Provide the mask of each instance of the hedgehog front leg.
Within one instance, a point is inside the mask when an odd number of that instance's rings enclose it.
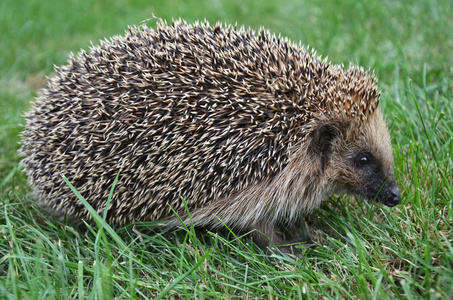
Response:
[[[295,246],[307,240],[302,238],[289,241],[284,239],[276,233],[275,226],[273,223],[263,221],[252,225],[250,229],[252,230],[251,235],[254,242],[267,251],[269,251],[275,246],[281,251],[286,254],[297,254],[299,251]]]

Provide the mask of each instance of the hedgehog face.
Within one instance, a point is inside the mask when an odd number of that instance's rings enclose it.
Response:
[[[346,186],[346,191],[352,194],[358,195],[368,200],[378,202],[391,207],[399,203],[401,198],[399,190],[393,175],[393,156],[389,133],[380,111],[377,111],[370,119],[369,121],[364,123],[359,130],[354,130],[358,135],[348,141],[350,150],[346,154],[346,161],[354,176],[349,181],[354,183]]]
[[[356,186],[348,186],[347,191],[352,194],[356,194],[368,200],[374,200],[388,206],[392,207],[398,204],[401,198],[399,190],[393,175],[390,174],[383,171],[383,166],[381,162],[374,157],[374,155],[368,152],[358,153],[352,160],[351,163],[354,167],[356,174],[360,174],[362,178],[361,182],[364,185]]]
[[[366,122],[358,123],[348,120],[328,121],[318,129],[319,135],[324,138],[318,138],[317,142],[321,155],[321,169],[325,178],[329,178],[335,192],[343,192],[361,197],[371,201],[375,201],[391,207],[397,205],[401,198],[399,190],[393,175],[393,157],[389,134],[381,113],[378,109]]]

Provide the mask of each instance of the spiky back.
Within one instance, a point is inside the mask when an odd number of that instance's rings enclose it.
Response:
[[[374,78],[358,68],[345,69],[327,63],[308,50],[263,31],[256,35],[253,31],[198,23],[191,25],[178,21],[169,26],[159,21],[155,30],[144,27],[130,29],[124,37],[116,37],[71,58],[67,66],[60,67],[36,101],[34,109],[27,115],[27,124],[23,136],[22,152],[26,157],[23,161],[31,183],[38,191],[42,200],[54,208],[79,217],[88,214],[59,176],[64,174],[99,212],[104,209],[109,189],[117,172],[122,171],[109,214],[111,222],[122,224],[138,219],[145,220],[161,219],[171,214],[168,204],[177,210],[182,209],[181,197],[185,198],[189,208],[201,207],[213,200],[230,196],[258,182],[268,181],[282,171],[291,159],[294,147],[307,136],[311,123],[318,118],[345,116],[361,122],[375,111],[379,98]]]

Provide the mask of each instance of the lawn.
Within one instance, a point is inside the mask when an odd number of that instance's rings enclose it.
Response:
[[[212,298],[217,299],[294,299],[303,298],[411,299],[416,298],[453,299],[453,42],[453,3],[449,0],[382,1],[288,0],[277,1],[261,0],[146,1],[142,0],[95,1],[81,0],[56,1],[0,0],[0,299],[152,299],[157,297],[172,299]],[[257,30],[261,27],[311,47],[334,63],[347,65],[351,62],[373,70],[379,80],[382,110],[389,125],[395,157],[395,175],[402,194],[402,204],[392,208],[372,204],[349,197],[332,197],[318,210],[304,219],[299,226],[313,239],[313,244],[301,248],[301,257],[284,256],[280,252],[269,256],[253,244],[247,235],[239,236],[227,230],[215,232],[190,228],[180,232],[154,232],[150,224],[137,224],[114,231],[105,225],[84,230],[44,220],[42,211],[36,206],[25,176],[18,165],[22,116],[54,70],[52,66],[65,64],[71,52],[75,53],[104,38],[124,33],[128,26],[150,19],[153,15],[168,20],[182,18],[190,22],[200,20],[238,24]]]

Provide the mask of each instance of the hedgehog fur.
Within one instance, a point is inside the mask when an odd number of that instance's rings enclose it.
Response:
[[[153,30],[144,26],[130,28],[124,36],[118,36],[71,57],[67,65],[58,67],[28,113],[21,150],[24,168],[41,204],[60,214],[76,219],[91,220],[90,214],[61,178],[64,174],[99,214],[105,210],[108,194],[117,173],[122,170],[108,211],[107,221],[117,226],[137,221],[166,220],[170,227],[176,225],[174,210],[189,222],[183,202],[184,197],[194,225],[215,228],[225,224],[240,230],[256,230],[267,235],[272,242],[256,233],[256,241],[264,247],[285,242],[274,232],[277,225],[293,225],[296,219],[319,206],[325,198],[334,193],[348,193],[393,206],[401,200],[393,174],[393,156],[387,127],[378,106],[380,94],[374,76],[356,66],[344,67],[331,64],[317,56],[315,52],[263,30],[258,32],[219,24],[212,26],[206,22],[190,24],[180,20],[168,25],[161,19]]]

